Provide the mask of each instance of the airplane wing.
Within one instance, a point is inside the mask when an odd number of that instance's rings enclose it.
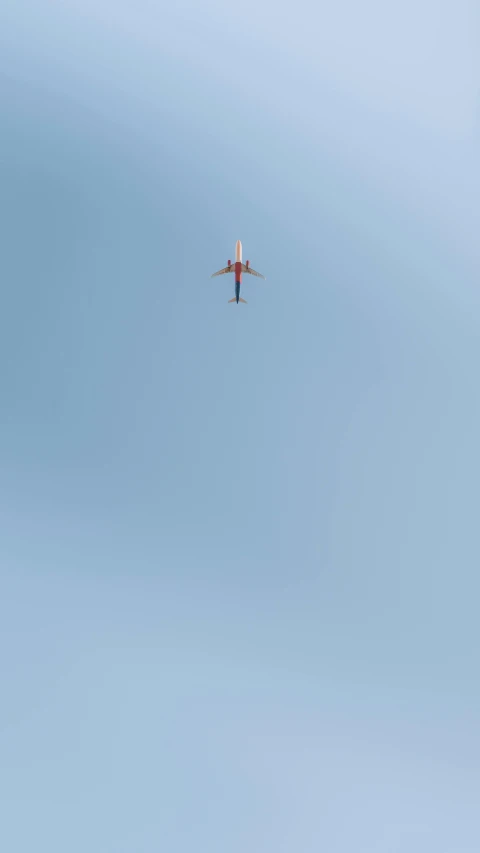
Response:
[[[231,265],[226,267],[214,273],[211,277],[215,277],[224,274],[232,272],[234,272],[235,266],[234,264]]]
[[[247,267],[246,265],[242,264],[242,272],[244,272],[261,278],[265,280],[266,278],[265,276],[251,268],[252,267]]]

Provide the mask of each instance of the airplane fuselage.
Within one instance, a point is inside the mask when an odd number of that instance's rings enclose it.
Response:
[[[242,279],[242,245],[241,241],[237,241],[236,246],[235,274],[235,296],[237,304],[238,304],[240,297],[240,290]]]

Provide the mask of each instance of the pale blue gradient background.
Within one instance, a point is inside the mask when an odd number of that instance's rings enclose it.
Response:
[[[100,0],[6,0],[0,14],[1,331],[0,417],[0,849],[12,853],[143,853],[203,851],[478,853],[480,849],[480,487],[479,16],[476,2],[253,3],[167,3]],[[252,264],[268,277],[243,283],[248,306],[230,306],[234,281],[208,278],[230,258],[239,237]]]

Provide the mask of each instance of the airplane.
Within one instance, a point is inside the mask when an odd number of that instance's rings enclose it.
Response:
[[[246,300],[240,297],[240,289],[243,272],[249,274],[265,279],[263,275],[254,270],[250,267],[250,263],[247,259],[246,264],[242,264],[242,244],[239,239],[236,243],[236,259],[234,264],[229,259],[226,267],[213,274],[211,278],[231,272],[235,273],[235,297],[228,301],[231,303],[236,302],[237,304],[240,302],[246,304]]]

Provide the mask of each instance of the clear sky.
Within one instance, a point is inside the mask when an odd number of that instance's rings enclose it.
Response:
[[[275,3],[265,0],[160,3],[153,0],[5,0],[0,11],[0,222],[1,228],[0,415],[0,849],[10,853],[291,853],[477,853],[480,849],[480,491],[479,6],[472,1]],[[249,277],[241,290],[249,305],[231,305],[233,278],[209,279],[233,254],[236,239],[267,282]]]

